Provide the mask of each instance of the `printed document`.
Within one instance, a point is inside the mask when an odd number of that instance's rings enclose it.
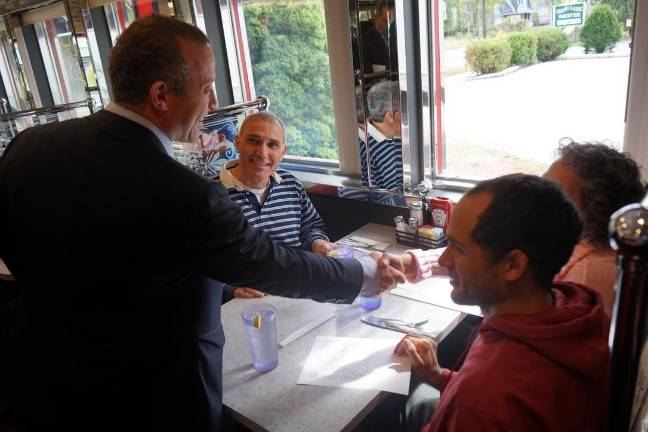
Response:
[[[318,336],[315,341],[298,380],[297,384],[315,385],[333,387],[368,389],[386,391],[406,395],[408,394],[411,371],[411,364],[409,358],[397,356],[392,352],[398,341],[387,339]]]

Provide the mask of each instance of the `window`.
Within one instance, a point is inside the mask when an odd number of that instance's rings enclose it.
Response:
[[[621,148],[624,134],[624,120],[630,53],[629,40],[627,34],[604,55],[586,54],[577,36],[583,26],[553,27],[542,18],[549,3],[541,1],[534,10],[528,2],[523,12],[487,6],[486,18],[480,9],[470,7],[470,3],[464,0],[448,0],[446,13],[441,40],[441,69],[444,100],[441,112],[441,142],[437,141],[436,164],[433,176],[477,180],[514,172],[542,174],[555,157],[560,138],[569,137],[577,141],[596,140]],[[499,73],[481,74],[472,70],[476,67],[466,54],[470,47],[483,40],[484,25],[488,42],[506,38],[516,32],[525,32],[537,38],[547,31],[563,33],[566,51],[557,60],[543,59],[517,59],[522,65],[503,65]]]
[[[10,33],[6,28],[3,20],[0,20],[0,72],[8,100],[8,104],[7,109],[11,111],[18,111],[30,109],[27,92],[28,88],[20,71],[21,64],[19,62],[18,52],[15,48],[13,39]]]
[[[87,38],[83,37],[76,37],[79,41],[83,61],[89,86],[94,87],[98,87],[102,104],[100,105],[105,105],[110,100],[107,83],[107,79],[105,76],[94,27],[89,9],[83,9],[82,11],[87,34]],[[95,74],[91,74],[89,68],[91,65]]]
[[[271,103],[270,109],[285,121],[287,128],[288,155],[337,161],[338,157],[331,90],[331,83],[324,9],[321,1],[304,0],[278,3],[262,1],[239,2],[232,0],[231,11],[238,43],[241,75],[245,100],[253,100],[257,94],[269,96]]]
[[[66,17],[62,16],[53,19],[49,19],[35,23],[35,28],[53,99],[55,105],[79,101],[87,98],[86,85],[86,80],[80,68],[79,56],[72,32]],[[94,81],[94,75],[86,45],[86,73],[89,73]]]

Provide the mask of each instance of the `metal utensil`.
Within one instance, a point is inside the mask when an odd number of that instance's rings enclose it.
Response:
[[[278,344],[278,348],[282,348],[318,327],[324,324],[335,317],[335,312],[329,312],[316,317],[294,331],[281,340]]]
[[[386,318],[372,317],[378,320],[383,320],[381,321],[402,325],[408,327],[412,327],[418,329],[425,324],[430,320],[429,318],[422,321],[416,322],[412,322],[408,323],[403,320],[394,318]]]
[[[361,318],[361,321],[367,324],[381,328],[400,332],[410,334],[414,334],[430,338],[435,339],[439,333],[437,332],[433,332],[423,331],[417,328],[395,323],[391,321],[386,321],[380,318],[367,316]]]

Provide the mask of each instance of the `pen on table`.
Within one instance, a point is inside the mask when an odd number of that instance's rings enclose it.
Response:
[[[331,312],[319,316],[309,321],[305,324],[289,334],[283,339],[278,343],[278,348],[282,348],[314,329],[329,321],[335,316],[335,312]]]

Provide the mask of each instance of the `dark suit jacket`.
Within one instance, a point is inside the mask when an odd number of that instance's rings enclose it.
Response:
[[[24,429],[200,430],[217,428],[221,399],[221,353],[224,337],[220,324],[221,285],[213,279],[241,286],[257,287],[274,294],[319,299],[337,298],[350,302],[358,293],[363,273],[358,261],[328,259],[273,243],[266,233],[251,228],[221,185],[197,175],[168,156],[153,133],[139,125],[105,110],[89,117],[31,128],[16,137],[0,161],[0,254],[23,289],[23,302],[7,342],[9,401]]]
[[[364,69],[365,73],[373,73],[372,65],[382,65],[388,68],[390,64],[389,55],[389,48],[382,36],[375,27],[371,27],[363,36],[362,54],[363,54]]]
[[[395,21],[391,23],[389,32],[388,45],[375,27],[371,27],[364,35],[362,48],[364,67],[364,73],[373,73],[372,64],[383,65],[392,72],[398,72],[398,59],[397,48],[396,25]]]

